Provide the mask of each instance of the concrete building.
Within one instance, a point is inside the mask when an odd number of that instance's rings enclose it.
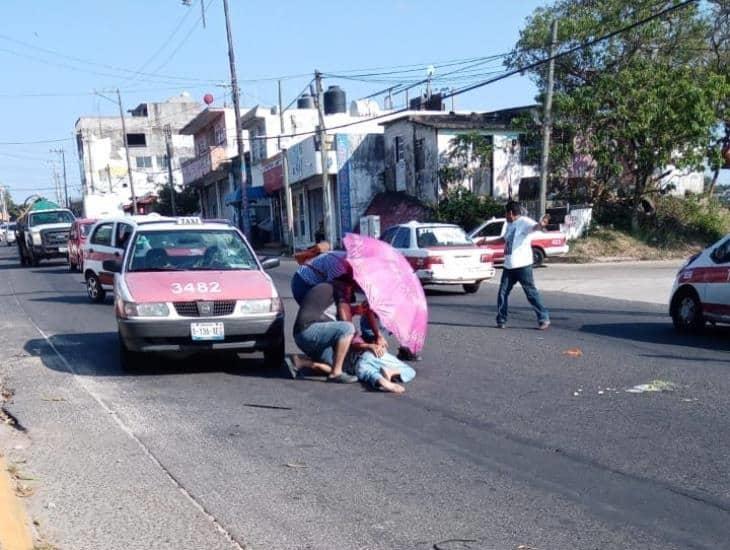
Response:
[[[239,225],[240,190],[235,189],[234,179],[232,171],[233,161],[237,156],[235,113],[232,108],[220,108],[208,107],[187,123],[179,132],[184,136],[191,136],[194,144],[194,155],[182,164],[182,180],[184,185],[193,187],[198,191],[202,214],[205,218],[226,218]]]
[[[299,99],[298,107],[284,112],[284,135],[303,134],[285,139],[284,145],[287,149],[288,180],[292,193],[295,248],[307,247],[324,236],[325,208],[322,176],[323,168],[327,170],[334,211],[335,242],[356,227],[362,214],[375,194],[383,190],[384,153],[381,120],[371,117],[387,115],[379,110],[374,102],[354,101],[346,110],[344,92],[333,86],[324,95],[325,126],[327,133],[328,162],[326,168],[322,167],[319,138],[314,133],[318,126],[318,114],[309,95]],[[278,111],[259,107],[244,115],[243,122],[248,131],[252,149],[251,156],[252,187],[264,189],[270,209],[272,239],[285,242],[287,237],[285,229],[287,225],[282,156],[276,136],[282,135]],[[268,139],[256,139],[265,135]]]
[[[202,106],[186,93],[163,102],[144,102],[128,112],[125,121],[135,194],[142,209],[148,209],[161,187],[168,184],[167,160],[165,127],[169,125],[172,135],[173,157],[172,165],[174,183],[179,190],[183,183],[181,167],[184,161],[195,156],[193,136],[179,134],[180,129],[201,111]],[[128,172],[120,116],[87,117],[78,118],[75,126],[80,172],[86,214],[92,216],[100,215],[96,211],[101,203],[105,203],[107,209],[131,208],[132,198],[128,180]]]
[[[440,181],[439,172],[447,162],[447,156],[456,136],[474,133],[482,135],[492,146],[492,153],[486,168],[461,181],[450,182],[450,185],[461,185],[478,194],[504,199],[518,194],[520,182],[524,178],[536,177],[537,168],[525,161],[526,146],[518,128],[513,127],[512,120],[522,114],[530,111],[532,106],[486,113],[442,112],[408,112],[382,123],[385,128],[385,184],[389,191],[403,192],[429,204],[436,203],[445,190],[446,184]]]

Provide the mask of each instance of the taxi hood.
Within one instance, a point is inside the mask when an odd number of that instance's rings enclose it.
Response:
[[[267,275],[261,271],[255,270],[248,271],[237,270],[233,271],[175,271],[153,272],[127,272],[123,276],[132,301],[139,303],[156,302],[178,302],[189,301],[265,299],[275,297],[275,290]]]

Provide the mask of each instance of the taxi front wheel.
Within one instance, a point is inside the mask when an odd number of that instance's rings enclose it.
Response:
[[[672,318],[675,329],[680,332],[695,332],[701,330],[705,324],[700,301],[695,292],[691,290],[682,290],[676,296],[673,303],[672,312]]]
[[[285,354],[285,346],[283,340],[265,350],[263,354],[265,365],[270,368],[280,368],[284,364]]]

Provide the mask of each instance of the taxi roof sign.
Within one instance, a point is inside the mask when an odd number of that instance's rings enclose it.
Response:
[[[201,225],[202,223],[201,219],[198,217],[181,217],[176,219],[176,224],[179,225]]]

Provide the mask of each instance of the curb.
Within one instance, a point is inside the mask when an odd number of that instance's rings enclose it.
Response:
[[[13,484],[7,470],[7,466],[2,456],[0,456],[0,549],[5,550],[32,550],[34,546],[30,532],[28,518],[24,509],[13,490]]]

